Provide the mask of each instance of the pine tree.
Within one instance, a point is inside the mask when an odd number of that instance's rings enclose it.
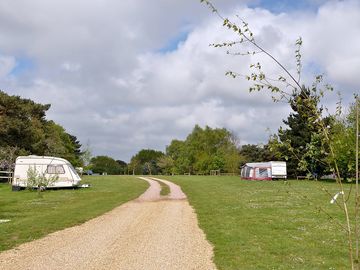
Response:
[[[293,111],[286,120],[282,120],[287,127],[286,129],[280,128],[278,132],[279,134],[279,138],[282,143],[280,151],[288,159],[287,163],[288,175],[295,176],[312,174],[312,177],[318,178],[328,171],[328,166],[325,160],[327,155],[325,149],[324,141],[319,132],[320,127],[314,117],[314,115],[321,115],[322,108],[318,108],[318,99],[311,95],[311,91],[303,87],[299,94],[295,94],[291,97],[290,104]],[[330,119],[325,119],[325,122],[331,123]]]

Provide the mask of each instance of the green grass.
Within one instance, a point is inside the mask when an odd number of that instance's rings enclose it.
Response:
[[[321,209],[319,213],[318,206],[328,212],[334,219],[339,220],[344,224],[344,218],[339,208],[329,203],[330,197],[320,188],[325,187],[333,194],[338,191],[336,184],[330,183],[320,183],[309,181],[287,181],[288,185],[281,181],[242,181],[239,177],[199,176],[195,177],[183,176],[163,177],[180,185],[189,198],[190,203],[195,209],[198,216],[200,226],[206,234],[209,241],[213,244],[215,256],[214,260],[219,270],[244,269],[348,269],[349,265],[345,234]],[[307,199],[303,199],[303,195],[307,195]]]
[[[164,183],[160,181],[158,181],[154,179],[151,179],[159,183],[161,188],[160,195],[162,196],[166,196],[170,194],[170,190],[169,186]]]
[[[36,239],[55,231],[82,223],[92,218],[102,214],[125,202],[135,198],[145,191],[148,185],[146,182],[130,176],[93,176],[89,177],[83,177],[84,182],[92,184],[90,188],[73,190],[69,189],[51,190],[41,193],[42,197],[38,196],[37,192],[26,191],[12,192],[10,186],[6,184],[0,183],[0,219],[9,219],[12,221],[5,223],[0,223],[0,251],[12,248],[22,243]]]
[[[166,196],[170,194],[170,190],[169,186],[163,183],[164,182],[157,181],[159,182],[161,186],[161,190],[160,195],[162,196]]]

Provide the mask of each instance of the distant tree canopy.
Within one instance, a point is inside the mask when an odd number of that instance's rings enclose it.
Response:
[[[16,156],[32,154],[37,155],[46,155],[62,157],[68,160],[75,166],[82,166],[84,162],[96,173],[121,174],[129,173],[138,174],[209,174],[211,170],[219,170],[224,173],[239,173],[240,168],[244,163],[277,160],[287,161],[288,175],[293,176],[310,174],[317,177],[330,173],[331,163],[335,161],[329,158],[328,150],[331,145],[342,177],[346,179],[353,176],[355,172],[355,131],[356,127],[355,116],[355,104],[351,104],[348,114],[327,117],[322,120],[329,132],[330,144],[326,145],[324,138],[319,135],[319,126],[312,116],[320,114],[322,109],[318,107],[318,99],[312,95],[309,89],[303,88],[300,92],[291,96],[291,105],[292,111],[284,122],[285,127],[279,129],[277,134],[272,135],[266,145],[255,145],[247,144],[240,147],[236,138],[231,132],[224,128],[201,127],[197,124],[184,141],[174,139],[166,148],[166,153],[150,149],[143,149],[133,156],[129,164],[123,161],[104,156],[98,156],[91,159],[91,153],[89,147],[82,153],[80,149],[81,145],[76,137],[66,132],[64,128],[53,121],[44,118],[51,105],[38,104],[31,100],[9,95],[0,90],[0,168],[10,167]],[[309,112],[309,108],[317,111]]]
[[[318,108],[318,99],[312,95],[309,89],[303,88],[301,92],[293,95],[291,99],[292,113],[284,120],[285,128],[279,128],[278,133],[271,136],[266,144],[247,144],[239,147],[237,140],[233,134],[224,128],[212,128],[207,126],[203,128],[197,125],[194,128],[184,141],[175,139],[167,146],[165,154],[159,151],[147,149],[142,150],[133,157],[128,168],[135,174],[209,174],[211,170],[219,170],[224,173],[238,173],[241,166],[248,162],[287,161],[288,176],[292,177],[301,176],[311,176],[317,178],[331,173],[331,169],[328,151],[329,145],[319,131],[319,126],[312,116],[321,113],[322,108]],[[355,150],[355,105],[353,104],[347,114],[341,117],[328,116],[321,119],[328,130],[332,147],[334,151],[341,174],[345,179],[355,174],[354,154]],[[316,111],[309,113],[309,108]]]
[[[163,152],[150,149],[141,149],[137,154],[132,157],[129,165],[129,169],[134,173],[132,174],[141,174],[146,175],[157,174],[161,173],[161,169],[158,165],[157,163],[158,159],[164,156]]]
[[[216,128],[214,129],[207,126],[204,129],[197,125],[196,125],[191,133],[187,137],[185,141],[173,140],[166,149],[166,155],[171,158],[168,163],[169,164],[173,161],[173,167],[168,169],[174,173],[183,174],[183,173],[200,174],[209,174],[211,170],[219,170],[223,172],[236,173],[239,171],[240,163],[240,157],[236,138],[232,133],[224,128]]]
[[[120,163],[112,158],[107,156],[96,156],[91,159],[89,168],[95,173],[106,173],[112,175],[124,174],[125,168],[124,170],[124,165],[122,162]]]
[[[25,155],[29,154],[40,155],[50,155],[62,157],[68,160],[75,166],[81,166],[82,164],[80,157],[81,153],[80,149],[81,145],[75,136],[66,133],[65,129],[54,122],[45,119],[46,113],[50,106],[49,104],[44,105],[36,103],[29,99],[24,99],[18,96],[11,96],[0,90],[0,148],[5,149],[16,149],[16,155]]]
[[[242,145],[240,149],[240,153],[242,160],[242,166],[244,163],[251,162],[256,162],[269,161],[278,160],[278,159],[272,151],[269,146],[269,144],[261,145],[249,144],[245,144],[247,145]]]
[[[127,174],[128,172],[128,164],[124,161],[120,160],[116,160],[116,161],[121,169],[120,172],[120,174]]]

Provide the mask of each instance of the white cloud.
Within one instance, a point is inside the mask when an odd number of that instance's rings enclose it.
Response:
[[[60,123],[71,133],[79,137],[84,145],[89,140],[94,154],[107,154],[119,159],[129,160],[134,153],[142,148],[154,148],[162,151],[172,138],[184,139],[196,124],[225,127],[233,131],[243,143],[265,142],[268,136],[267,127],[274,133],[290,111],[285,104],[273,104],[269,93],[248,93],[249,84],[246,80],[226,78],[223,74],[230,69],[246,74],[251,63],[261,60],[267,73],[277,77],[281,71],[270,59],[260,55],[254,59],[226,55],[224,50],[208,47],[209,43],[231,40],[234,36],[222,26],[221,21],[197,1],[190,0],[180,1],[157,0],[115,1],[41,1],[4,0],[0,2],[0,82],[4,91],[31,98],[39,102],[53,104],[47,117]],[[340,89],[346,99],[360,82],[357,74],[359,69],[360,5],[356,0],[325,2],[316,14],[297,10],[296,15],[287,13],[275,14],[260,8],[252,9],[245,6],[246,1],[215,1],[226,16],[233,17],[236,13],[249,22],[261,45],[270,51],[294,73],[294,43],[298,36],[303,36],[304,83],[311,82],[314,70],[326,73],[327,79]],[[25,75],[17,76],[10,75],[19,57],[29,57],[35,65]],[[186,40],[169,47],[169,43],[187,32]]]
[[[69,72],[75,72],[80,70],[81,69],[81,65],[77,63],[65,62],[61,65],[61,67],[62,69]]]
[[[313,60],[323,67],[330,79],[340,84],[347,85],[351,87],[357,87],[360,83],[360,76],[358,76],[358,71],[360,67],[360,56],[358,52],[360,43],[360,1],[330,1],[320,8],[317,16],[308,23],[309,28],[303,36],[307,38],[305,52],[308,58]]]

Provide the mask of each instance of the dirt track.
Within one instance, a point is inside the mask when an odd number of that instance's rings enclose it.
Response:
[[[170,186],[171,194],[166,198],[160,198],[160,184],[148,178],[141,178],[151,184],[148,190],[136,200],[126,203],[99,217],[77,226],[53,233],[41,239],[21,245],[14,249],[0,253],[0,269],[8,270],[15,269],[92,269],[151,270],[200,269],[207,270],[216,269],[212,261],[212,248],[205,238],[204,234],[198,227],[196,216],[180,188],[170,182],[163,181]]]

